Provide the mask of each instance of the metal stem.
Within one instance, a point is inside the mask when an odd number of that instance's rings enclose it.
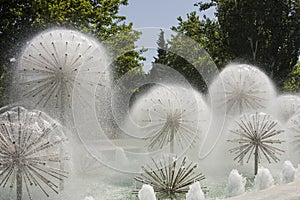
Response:
[[[16,188],[17,196],[17,200],[22,200],[22,170],[20,164],[21,163],[18,163],[17,168],[18,168],[17,171],[16,180],[17,184]]]
[[[257,175],[258,169],[258,146],[255,147],[254,158],[254,166],[255,164],[254,169],[254,175]]]

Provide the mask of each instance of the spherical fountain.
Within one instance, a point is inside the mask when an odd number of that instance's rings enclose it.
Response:
[[[0,115],[0,173],[1,199],[14,199],[18,200],[29,199],[41,199],[46,198],[57,199],[60,192],[63,187],[63,181],[70,175],[65,169],[64,163],[67,158],[64,149],[64,143],[66,139],[63,133],[60,125],[44,113],[37,110],[29,111],[21,107],[14,107]]]
[[[274,99],[276,96],[276,91],[270,79],[260,70],[256,67],[251,65],[245,64],[231,63],[225,67],[209,86],[209,96],[208,96],[214,120],[214,124],[223,128],[216,132],[214,126],[210,129],[209,136],[209,141],[215,141],[211,154],[207,156],[210,162],[224,158],[224,162],[218,162],[217,166],[221,166],[219,170],[226,168],[226,171],[235,168],[241,170],[239,166],[237,166],[231,162],[232,158],[228,152],[232,147],[232,145],[226,141],[232,136],[231,128],[235,123],[234,121],[239,119],[242,114],[246,114],[265,111],[266,112],[269,105]],[[240,165],[243,166],[245,161],[243,157],[240,162]],[[225,122],[221,123],[223,118],[225,118]],[[210,148],[208,145],[204,148]],[[220,174],[220,176],[224,176],[224,174]]]
[[[128,113],[121,111],[123,116],[115,119],[110,115],[118,113],[118,109],[114,110],[109,105],[117,96],[111,97],[112,87],[110,83],[110,59],[104,47],[92,37],[74,30],[62,29],[50,29],[32,38],[23,50],[15,72],[13,102],[31,109],[40,109],[31,111],[21,107],[9,108],[0,115],[0,178],[1,194],[7,199],[43,199],[44,197],[81,200],[86,199],[127,199],[134,198],[131,194],[132,190],[143,199],[155,199],[155,196],[173,198],[178,196],[190,199],[204,199],[204,192],[208,192],[208,196],[219,197],[240,195],[249,189],[249,184],[243,176],[254,182],[254,190],[266,189],[278,180],[278,167],[271,164],[288,158],[295,163],[300,162],[291,147],[299,148],[300,123],[299,116],[300,100],[298,96],[286,95],[276,97],[275,89],[269,78],[255,66],[244,64],[228,64],[210,84],[207,96],[198,92],[180,79],[180,83],[164,81],[152,85],[132,102]],[[66,167],[63,162],[66,160],[64,131],[70,143],[72,165]],[[112,139],[111,120],[117,121],[120,138]],[[215,188],[215,182],[220,182],[222,193],[217,195],[209,195]],[[283,172],[285,178],[293,171],[289,164],[285,164]],[[136,181],[145,184],[142,189],[132,187],[134,176]],[[254,163],[255,180],[252,174],[253,167],[248,167],[247,162]],[[226,188],[226,177],[230,174]],[[51,118],[57,118],[62,125]],[[208,191],[202,185],[209,185]],[[115,183],[124,181],[124,185]],[[261,168],[262,164],[269,169]],[[176,81],[178,76],[172,76]],[[283,128],[277,120],[283,123]],[[272,174],[276,172],[273,180]]]
[[[96,85],[102,87],[109,87],[109,74],[107,70],[108,62],[108,57],[104,48],[98,41],[78,31],[65,29],[50,29],[39,34],[32,39],[23,50],[15,75],[16,79],[16,84],[19,84],[16,96],[20,100],[20,104],[42,110],[60,119],[65,126],[67,121],[73,121],[70,119],[71,113],[72,98],[76,95],[82,106],[86,106],[88,102],[87,97],[95,94],[90,92],[88,88]],[[94,78],[101,79],[99,82],[93,82]],[[85,75],[77,78],[79,72]]]
[[[138,99],[136,103],[133,106],[130,115],[130,119],[135,125],[130,134],[134,137],[140,138],[145,141],[146,148],[151,152],[157,152],[161,151],[177,155],[181,155],[185,154],[196,159],[199,148],[208,128],[210,121],[210,113],[208,107],[200,94],[194,90],[172,85],[164,85],[154,87],[147,93]]]
[[[246,112],[255,111],[259,110],[262,111],[266,109],[269,104],[275,97],[276,93],[273,85],[268,77],[261,71],[257,68],[253,66],[244,64],[230,64],[221,71],[218,77],[216,77],[214,82],[210,85],[209,90],[210,95],[212,100],[213,111],[218,113],[225,112],[229,116],[238,116]]]
[[[87,159],[91,160],[83,146],[80,142],[75,129],[72,114],[72,104],[74,100],[78,102],[78,105],[83,107],[90,106],[89,98],[94,95],[103,96],[101,92],[97,94],[90,91],[91,87],[95,86],[103,88],[103,91],[110,87],[109,78],[109,74],[107,70],[108,62],[108,57],[104,48],[98,41],[91,37],[78,31],[58,28],[44,31],[33,38],[26,46],[23,51],[19,60],[17,70],[15,74],[16,83],[18,84],[16,98],[20,101],[16,102],[27,107],[41,110],[46,112],[53,117],[58,118],[61,123],[65,128],[65,132],[75,148],[76,153],[71,157],[75,160],[74,170],[81,171],[82,167],[79,160],[83,157]],[[77,76],[80,71],[81,77]],[[98,81],[93,81],[96,77]]]

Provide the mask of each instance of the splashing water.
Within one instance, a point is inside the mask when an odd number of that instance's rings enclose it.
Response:
[[[64,136],[60,128],[58,123],[53,120],[44,113],[39,111],[29,111],[21,107],[15,107],[0,115],[0,181],[1,179],[0,186],[4,187],[2,195],[3,195],[5,199],[13,199],[13,190],[16,190],[16,199],[21,200],[25,197],[25,193],[28,198],[32,200],[32,191],[38,190],[48,198],[53,192],[58,194],[60,189],[61,184],[68,174],[63,168],[63,162],[65,158],[63,151]],[[6,188],[9,192],[7,197],[5,192]]]
[[[139,200],[156,200],[156,198],[154,190],[152,186],[147,184],[144,184],[141,189],[138,193],[138,196]]]
[[[295,172],[295,181],[299,181],[300,179],[300,166],[298,163],[298,165]]]
[[[239,174],[238,170],[234,169],[230,172],[230,174],[228,180],[228,181],[225,194],[227,198],[228,197],[231,197],[240,195],[244,193],[245,192],[246,178]]]
[[[259,167],[257,175],[255,176],[254,183],[254,188],[257,190],[262,190],[273,186],[274,185],[274,181],[273,177],[268,169],[263,167]]]
[[[187,194],[186,195],[186,200],[205,200],[205,197],[203,192],[201,188],[200,182],[198,181],[189,186],[189,190]]]
[[[287,158],[290,159],[297,163],[300,163],[299,155],[300,149],[300,114],[297,114],[290,118],[291,119],[287,122],[286,127],[287,131],[286,138],[288,142],[288,151],[287,153],[289,157]]]
[[[93,87],[106,88],[110,87],[109,74],[107,70],[108,57],[103,48],[97,41],[79,32],[65,29],[56,29],[43,32],[28,43],[18,63],[18,82],[20,86],[16,92],[24,105],[40,109],[60,119],[64,125],[67,121],[67,116],[75,98],[76,104],[84,108],[90,105]],[[146,143],[147,151],[165,150],[169,153],[189,155],[190,158],[198,154],[198,148],[204,137],[210,118],[210,111],[200,94],[193,90],[174,85],[153,87],[149,92],[139,98],[131,109],[131,120],[135,123],[129,130],[130,137],[147,141],[137,144],[138,148]],[[24,190],[29,198],[35,189],[47,196],[53,195],[48,190],[58,193],[60,184],[68,174],[61,167],[62,160],[61,151],[63,140],[60,135],[52,137],[48,145],[45,136],[50,133],[55,135],[59,128],[42,113],[38,117],[31,117],[25,122],[11,122],[6,115],[0,128],[0,142],[9,147],[5,149],[0,148],[0,186],[5,186],[6,194],[13,195],[13,191],[17,191],[16,196],[18,200],[22,198]],[[253,66],[240,64],[231,64],[223,70],[210,87],[210,93],[212,97],[212,109],[218,113],[225,109],[224,113],[235,116],[251,111],[264,110],[274,99],[276,94],[273,85],[266,75]],[[274,109],[282,121],[286,121],[299,110],[299,98],[290,95],[277,98],[278,110]],[[234,196],[244,193],[246,180],[234,169],[229,176],[226,192],[226,197]],[[258,188],[262,189],[271,185],[272,176],[265,171],[268,169],[261,169],[256,177]],[[204,199],[200,184],[196,182],[191,186],[186,199]],[[117,147],[115,153],[116,160],[123,164],[129,162],[124,150]],[[283,178],[287,182],[292,179],[293,169],[290,164],[284,163]],[[32,154],[29,160],[19,154],[21,148],[39,149]],[[153,189],[149,188],[142,192],[144,185],[141,192],[149,195],[143,195],[144,200],[156,199]],[[8,151],[12,154],[16,165],[8,165],[8,159],[1,156]],[[87,158],[86,166],[93,168],[98,167],[94,157]],[[272,160],[279,160],[274,156],[274,149],[265,152]],[[98,113],[102,115],[105,105],[100,104]],[[16,120],[19,112],[15,110],[10,111]],[[27,144],[18,145],[19,141],[29,140]],[[20,166],[26,166],[26,164],[31,166],[22,171]],[[107,95],[96,94],[98,100]],[[5,132],[10,126],[14,132]],[[298,125],[300,131],[300,125],[294,120],[292,125]],[[250,125],[264,126],[256,122]],[[111,131],[110,125],[106,125],[107,131]],[[36,118],[41,121],[31,124]],[[93,197],[86,197],[85,200],[93,200]],[[88,139],[93,140],[95,135],[91,135]],[[25,116],[38,116],[34,113]],[[91,127],[84,134],[95,128]],[[30,138],[28,132],[34,133]],[[237,159],[246,155],[242,153]],[[3,140],[7,136],[11,140]],[[38,187],[30,187],[32,183]],[[81,72],[81,77],[76,76]],[[23,136],[17,138],[18,134]],[[239,146],[237,152],[241,151]],[[18,133],[19,129],[24,130]],[[273,124],[263,124],[272,126]]]
[[[286,123],[289,119],[295,115],[300,114],[300,97],[295,95],[279,95],[281,96],[277,97],[271,105],[269,109],[270,109],[270,112],[274,113],[274,116],[279,120],[284,123]]]
[[[89,197],[85,197],[85,199],[83,200],[94,200],[94,198],[90,196]]]
[[[212,98],[212,102],[213,110],[218,113],[223,111],[227,114],[234,116],[239,115],[245,112],[260,110],[265,109],[268,105],[275,97],[276,93],[272,83],[266,75],[257,68],[253,66],[244,64],[230,64],[224,68],[224,69],[209,87],[209,91]],[[227,109],[224,111],[225,107]]]
[[[173,158],[168,156],[159,160],[152,159],[152,166],[148,164],[146,166],[142,167],[143,173],[134,179],[139,182],[144,184],[148,184],[153,186],[154,190],[157,194],[158,198],[167,198],[176,199],[185,194],[190,189],[187,187],[196,181],[201,181],[205,179],[205,176],[201,173],[197,173],[197,164],[191,162],[187,162],[187,158],[185,157],[181,159]]]
[[[163,86],[158,86],[152,89],[146,94],[137,100],[131,111],[131,120],[135,123],[134,128],[131,128],[133,137],[137,137],[146,140],[148,149],[152,151],[165,149],[170,152],[178,155],[188,150],[194,151],[193,155],[197,155],[200,142],[206,132],[206,128],[209,124],[209,109],[199,93],[191,89],[187,89],[179,86],[172,86],[167,85]]]
[[[236,128],[231,129],[231,133],[236,137],[228,141],[237,144],[237,146],[228,150],[234,154],[234,160],[241,162],[246,157],[246,163],[248,163],[252,155],[254,155],[254,173],[256,176],[258,168],[258,164],[263,157],[270,163],[273,161],[278,162],[280,161],[279,156],[285,152],[277,146],[284,142],[277,137],[284,131],[279,128],[278,122],[271,119],[270,115],[263,113],[257,113],[253,114],[247,114],[241,115],[238,121],[236,121]]]
[[[108,80],[106,68],[108,63],[106,54],[102,46],[95,40],[77,31],[65,29],[54,29],[43,32],[32,39],[23,52],[19,64],[18,69],[19,73],[17,78],[21,80],[19,81],[20,89],[20,93],[19,97],[27,106],[42,109],[49,113],[54,112],[59,114],[55,117],[60,117],[61,112],[66,112],[67,108],[71,107],[73,94],[79,96],[82,104],[88,105],[85,95],[93,95],[88,93],[88,87],[95,85],[103,86],[108,84],[103,80]],[[102,83],[92,82],[95,76],[99,78],[102,77]],[[83,75],[80,80],[76,77],[79,71]],[[80,69],[84,65],[84,72]]]
[[[290,161],[285,161],[283,165],[282,174],[282,183],[284,184],[292,182],[295,180],[295,176],[296,170],[293,165]]]
[[[61,29],[51,29],[43,32],[34,37],[26,46],[19,59],[15,81],[18,86],[15,99],[19,99],[18,103],[27,107],[41,110],[58,119],[63,126],[70,131],[66,131],[68,137],[73,144],[74,152],[72,157],[74,166],[74,171],[81,172],[80,160],[83,153],[87,154],[86,150],[79,139],[75,134],[77,131],[74,127],[74,107],[79,108],[84,108],[85,112],[91,105],[91,98],[95,97],[102,100],[109,97],[103,91],[110,87],[110,79],[108,69],[109,58],[104,47],[99,42],[85,34],[75,30]],[[101,117],[107,117],[106,108],[102,108]],[[86,123],[86,119],[75,125],[79,126]],[[90,88],[98,88],[97,93]]]
[[[119,147],[117,147],[115,153],[115,160],[119,163],[117,164],[124,165],[128,165],[129,163],[129,161],[125,153],[123,148]]]

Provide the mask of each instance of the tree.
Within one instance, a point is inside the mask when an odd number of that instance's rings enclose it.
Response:
[[[157,57],[154,57],[155,60],[154,63],[159,63],[164,64],[165,62],[166,57],[167,53],[167,50],[168,46],[165,40],[164,32],[161,28],[161,31],[158,38],[157,45],[158,45],[157,52]]]
[[[196,41],[189,38],[184,35],[179,33],[180,34],[173,35],[171,40],[169,42],[169,46],[167,54],[168,67],[169,66],[178,72],[188,81],[191,86],[200,91],[204,93],[207,92],[207,78],[211,76],[210,73],[213,72],[213,67],[214,63],[212,61],[210,57],[207,53],[201,46],[196,43]]]
[[[152,63],[152,67],[148,76],[149,79],[154,82],[158,82],[162,79],[163,79],[166,69],[166,66],[164,65],[168,65],[167,54],[168,45],[166,41],[165,40],[164,32],[161,28],[160,33],[158,36],[158,39],[156,43],[158,47],[157,48],[157,57],[154,57],[154,62]],[[147,90],[155,84],[148,84],[147,88],[144,88]]]
[[[208,3],[197,3],[194,5],[199,7],[199,11],[201,12],[213,7],[216,9],[215,15],[217,19],[213,20],[208,18],[200,19],[196,12],[188,13],[186,22],[179,16],[179,25],[172,29],[183,34],[190,36],[198,42],[202,44],[212,57],[219,68],[223,67],[229,62],[233,60],[237,60],[257,65],[265,71],[276,83],[279,88],[283,87],[284,80],[297,62],[300,51],[300,2],[296,0],[281,1],[279,0],[257,0],[253,1],[239,0],[212,0]]]
[[[216,20],[212,20],[204,16],[205,20],[201,20],[196,11],[194,11],[187,15],[187,19],[185,22],[182,17],[178,17],[178,21],[179,25],[175,27],[174,25],[171,29],[187,36],[191,38],[200,44],[209,54],[211,56],[218,67],[221,68],[231,59],[232,59],[232,55],[230,55],[224,44],[223,46],[223,34],[221,34],[220,25]]]
[[[290,92],[300,92],[300,62],[299,59],[297,63],[294,67],[292,71],[288,76],[287,79],[284,84],[284,89]]]
[[[90,34],[102,41],[108,41],[106,44],[112,53],[119,55],[114,61],[114,74],[116,79],[129,70],[136,67],[142,67],[139,61],[143,60],[139,52],[134,51],[134,43],[139,37],[140,33],[132,30],[132,23],[128,24],[124,24],[125,16],[118,16],[119,7],[128,5],[128,0],[65,0],[67,1],[53,0],[48,1],[44,0],[14,0],[10,1],[6,0],[0,4],[0,49],[1,53],[0,58],[0,74],[1,78],[6,72],[6,69],[11,70],[10,58],[17,57],[27,40],[28,40],[37,33],[48,28],[60,26],[77,29]],[[115,36],[121,33],[127,33],[122,36]],[[5,87],[3,80],[0,83],[2,87]],[[126,35],[126,42],[124,42],[124,35]],[[124,50],[120,53],[120,49]]]
[[[208,54],[201,47],[197,45],[195,41],[188,37],[180,33],[171,36],[173,37],[167,42],[165,40],[163,31],[160,32],[157,43],[158,47],[157,52],[157,57],[154,58],[153,67],[151,70],[149,77],[154,81],[158,82],[162,81],[177,84],[181,84],[181,81],[188,82],[194,88],[203,92],[207,91],[204,74],[207,74],[212,63],[210,58]],[[170,74],[172,74],[172,78],[170,80]],[[175,70],[178,73],[174,73]]]

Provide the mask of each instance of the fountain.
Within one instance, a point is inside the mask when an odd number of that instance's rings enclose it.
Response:
[[[203,192],[201,188],[200,182],[198,181],[189,186],[190,189],[189,190],[187,194],[186,195],[186,200],[205,200],[205,197]]]
[[[254,188],[257,190],[261,190],[266,189],[273,186],[274,184],[274,180],[270,172],[267,168],[261,167],[259,167],[257,175],[255,176],[254,183]]]
[[[95,200],[93,197],[89,196],[90,197],[87,197],[83,200]]]
[[[268,77],[254,66],[243,64],[230,64],[210,83],[208,98],[191,87],[186,80],[177,81],[177,76],[170,75],[175,81],[161,81],[136,98],[128,113],[122,113],[122,117],[117,116],[119,109],[111,110],[110,100],[119,96],[111,96],[113,88],[110,83],[109,57],[101,44],[92,38],[75,30],[59,29],[52,29],[41,33],[28,42],[20,57],[13,84],[18,85],[12,95],[15,103],[30,109],[40,109],[31,111],[17,107],[1,114],[0,139],[0,182],[6,199],[42,199],[46,196],[57,198],[81,200],[104,199],[130,199],[134,174],[139,173],[135,180],[143,185],[141,190],[134,193],[144,200],[151,200],[164,197],[168,198],[185,197],[192,200],[205,198],[199,182],[204,179],[204,175],[196,170],[199,165],[209,184],[225,180],[225,176],[233,167],[249,177],[250,170],[246,165],[253,155],[255,167],[255,188],[259,190],[271,187],[274,181],[268,169],[257,167],[262,157],[269,162],[268,168],[277,169],[270,162],[279,162],[284,152],[281,144],[284,140],[296,147],[300,144],[298,139],[300,134],[299,97],[291,95],[276,96],[275,90]],[[245,193],[246,180],[237,170],[232,170],[229,177],[225,194],[227,198]],[[72,146],[71,155],[72,166],[67,170],[64,164],[64,141],[63,132],[65,132]],[[290,162],[285,162],[282,174],[282,183],[288,183],[295,179],[295,170]],[[297,161],[293,150],[289,149],[287,157]],[[285,125],[282,129],[270,113]],[[239,166],[233,161],[230,152],[234,154],[233,159],[244,164]],[[45,113],[59,120],[63,127],[49,117]],[[120,127],[112,127],[112,120]],[[25,156],[20,152],[29,150]],[[117,119],[112,119],[114,113]],[[167,159],[160,159],[166,155]],[[12,159],[7,158],[8,153]],[[283,133],[283,128],[288,130]],[[187,162],[187,157],[192,161]],[[59,197],[54,193],[60,193]]]
[[[293,116],[297,114],[300,114],[300,97],[295,95],[279,95],[272,103],[269,107],[270,113],[271,113],[279,120],[284,123],[285,123]]]
[[[273,84],[267,76],[255,66],[245,64],[231,63],[225,67],[209,86],[209,100],[214,122],[216,124],[220,124],[220,128],[211,127],[211,129],[208,135],[209,137],[207,141],[216,141],[208,143],[204,148],[208,149],[210,148],[211,157],[215,157],[215,159],[211,158],[211,161],[220,159],[221,158],[226,158],[225,161],[231,158],[224,152],[231,148],[231,144],[226,142],[231,134],[229,129],[233,121],[243,114],[266,111],[268,106],[273,100],[275,98],[276,94]],[[224,162],[217,165],[229,170],[237,167],[228,162]],[[244,163],[243,157],[240,162],[241,167]],[[223,122],[223,117],[226,120]],[[200,157],[205,159],[205,156]],[[208,157],[207,153],[206,157]]]
[[[299,181],[300,179],[300,166],[298,163],[298,165],[295,172],[295,181]]]
[[[73,105],[76,100],[76,106],[84,108],[90,105],[89,98],[96,96],[100,103],[106,100],[109,96],[107,92],[110,87],[110,76],[107,68],[109,60],[104,47],[97,41],[91,37],[78,31],[59,28],[55,28],[43,32],[34,37],[27,44],[18,60],[13,83],[16,87],[12,96],[13,104],[22,105],[28,108],[38,109],[47,113],[52,117],[58,119],[63,126],[63,132],[65,132],[69,140],[72,163],[70,166],[71,173],[69,178],[64,185],[65,191],[71,190],[71,183],[79,183],[83,173],[95,173],[99,172],[101,163],[87,152],[79,137],[75,128],[72,113]],[[101,118],[109,118],[107,112],[108,108],[101,111]],[[90,90],[91,86],[99,88],[96,93]],[[63,193],[64,198],[69,198],[64,191]],[[75,193],[71,198],[75,198]],[[78,77],[79,72],[81,76]]]
[[[155,192],[154,191],[153,187],[150,185],[144,184],[138,194],[138,196],[139,200],[156,200]]]
[[[25,195],[28,199],[43,198],[42,196],[36,196],[42,193],[46,198],[60,193],[61,184],[68,176],[68,172],[65,171],[63,163],[66,158],[63,148],[63,144],[66,139],[58,123],[42,112],[34,110],[29,111],[21,107],[14,107],[0,115],[0,174],[1,180],[0,185],[5,189],[1,189],[1,197],[5,199],[15,199],[20,200],[25,199]],[[13,190],[17,191],[14,196]]]
[[[237,137],[228,141],[238,144],[237,146],[229,150],[229,152],[235,154],[234,159],[241,163],[243,159],[246,158],[246,163],[248,163],[253,153],[254,156],[254,175],[256,175],[258,170],[258,165],[263,155],[268,162],[271,163],[271,161],[277,162],[280,161],[279,156],[285,152],[275,145],[279,145],[284,142],[277,137],[284,131],[279,129],[277,122],[270,119],[270,116],[264,113],[257,113],[253,114],[247,114],[241,115],[240,119],[236,123],[237,127],[230,132]]]
[[[116,148],[115,156],[116,156],[115,160],[118,162],[119,162],[120,165],[128,165],[129,163],[129,161],[125,153],[123,148],[119,147]]]
[[[300,114],[297,114],[290,118],[286,124],[287,135],[286,139],[288,144],[287,158],[290,160],[291,160],[296,163],[300,163],[299,154],[298,154],[300,150]]]
[[[226,189],[226,197],[231,197],[240,195],[244,193],[245,192],[246,178],[245,178],[241,175],[240,175],[236,169],[234,169],[230,172]]]
[[[261,111],[265,110],[270,103],[275,97],[276,93],[272,83],[266,75],[257,68],[253,66],[244,64],[230,64],[224,68],[219,75],[209,87],[210,96],[212,96],[212,103],[213,111],[218,113],[223,112],[230,116],[240,115],[243,113],[260,110]]]
[[[295,176],[296,170],[293,165],[290,161],[285,161],[283,165],[282,174],[282,183],[284,184],[292,182],[295,180]]]
[[[130,119],[132,122],[127,124],[135,124],[135,128],[131,128],[130,136],[145,139],[147,149],[151,152],[159,151],[161,150],[173,154],[180,155],[183,153],[188,154],[190,159],[195,157],[199,151],[199,146],[205,135],[209,124],[209,110],[201,95],[194,90],[177,86],[164,85],[152,88],[148,93],[138,99],[136,103],[134,104],[130,114]]]
[[[152,165],[147,165],[142,168],[144,172],[139,176],[135,177],[135,180],[143,184],[147,184],[151,185],[159,198],[164,198],[175,199],[182,198],[183,195],[189,191],[188,186],[197,181],[201,181],[205,179],[205,176],[201,173],[196,173],[197,165],[191,162],[187,164],[187,158],[185,157],[181,159],[175,158],[168,156],[165,157],[157,160],[152,159]]]
[[[72,98],[77,95],[81,106],[89,105],[87,97],[95,94],[89,92],[89,87],[96,85],[102,87],[109,87],[109,73],[107,72],[108,58],[104,49],[96,40],[80,32],[66,29],[52,29],[43,32],[33,38],[22,52],[15,77],[16,85],[20,85],[17,89],[16,99],[20,99],[19,104],[23,104],[27,107],[42,110],[50,114],[54,117],[59,118],[64,126],[72,126],[71,112]],[[92,82],[94,77],[101,78],[101,82]],[[85,76],[79,79],[77,76],[79,72]],[[69,121],[71,124],[65,124]]]
[[[89,97],[94,95],[101,96],[102,92],[95,94],[89,91],[89,88],[93,86],[104,88],[110,87],[109,82],[109,74],[107,70],[108,62],[108,57],[102,45],[94,39],[78,31],[58,28],[44,31],[36,36],[27,44],[22,53],[18,63],[17,72],[15,75],[16,93],[14,99],[18,99],[17,103],[27,107],[41,110],[58,119],[65,128],[66,133],[73,147],[75,147],[72,158],[75,162],[73,169],[78,172],[82,172],[83,166],[78,165],[83,156],[88,159],[87,153],[76,133],[72,115],[72,99],[76,98],[78,105],[82,107],[89,106]],[[102,79],[98,82],[92,81],[96,77]],[[106,112],[102,112],[103,116],[107,117]],[[78,78],[80,72],[82,76]]]

